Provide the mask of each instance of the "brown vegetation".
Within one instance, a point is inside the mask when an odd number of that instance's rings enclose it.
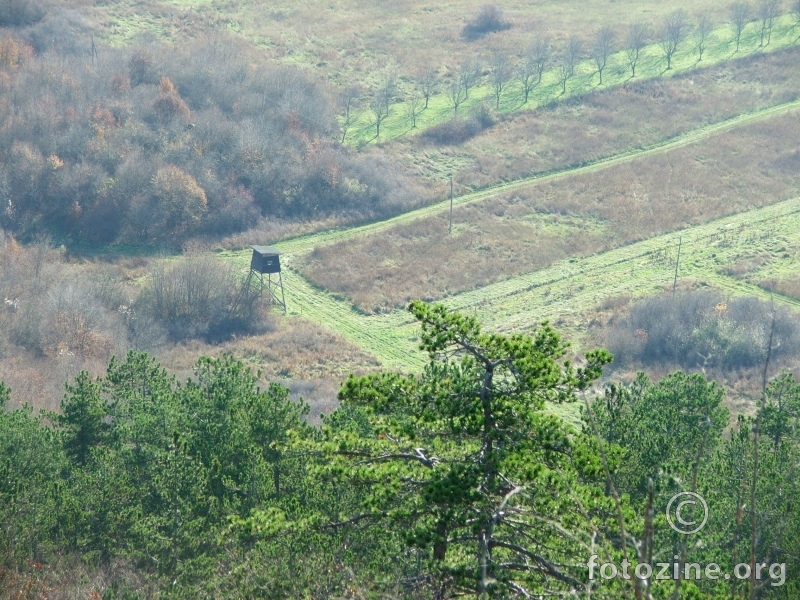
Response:
[[[645,372],[654,381],[677,369],[704,373],[706,377],[720,382],[727,391],[725,403],[735,414],[752,414],[762,393],[763,359],[755,364],[741,359],[754,358],[745,354],[726,356],[718,344],[714,350],[715,333],[726,332],[735,343],[737,336],[757,335],[756,343],[745,349],[757,354],[766,348],[765,336],[770,329],[771,307],[753,298],[737,298],[729,305],[730,298],[689,281],[683,281],[674,299],[669,294],[633,302],[630,297],[610,297],[586,315],[592,321],[583,341],[584,345],[612,348],[616,358],[608,370],[608,376],[615,381],[632,381],[638,372]],[[775,329],[782,329],[778,335],[786,337],[786,344],[771,356],[770,375],[786,369],[800,376],[797,325],[794,315],[780,308]],[[676,351],[678,346],[692,341],[687,329],[704,323],[705,327],[694,327],[696,350]],[[652,354],[647,354],[648,344]]]
[[[461,291],[480,287],[519,273],[529,272],[576,253],[589,253],[602,246],[602,229],[586,230],[588,223],[579,218],[529,214],[527,207],[512,200],[508,202],[500,201],[487,211],[485,206],[470,206],[456,210],[453,234],[449,236],[447,215],[432,217],[358,240],[315,249],[303,259],[301,269],[315,284],[347,297],[365,312],[393,311],[415,297],[433,301]]]
[[[484,51],[486,44],[500,42],[510,48],[524,48],[531,44],[531,32],[547,31],[557,46],[577,31],[590,31],[601,25],[611,25],[623,31],[634,21],[657,23],[675,9],[683,8],[694,14],[708,12],[718,23],[728,20],[728,5],[714,0],[673,0],[661,3],[644,3],[639,0],[616,0],[612,6],[602,0],[589,0],[578,3],[561,2],[497,3],[502,9],[500,20],[515,24],[509,29],[491,34],[475,42],[461,36],[465,25],[479,20],[487,0],[465,0],[455,3],[423,3],[410,0],[379,4],[366,0],[345,0],[332,4],[313,0],[301,3],[277,2],[268,11],[256,3],[226,2],[224,12],[210,2],[182,3],[180,11],[149,1],[143,4],[107,3],[95,6],[89,16],[97,25],[96,30],[117,42],[148,30],[175,41],[200,38],[214,30],[230,26],[246,39],[260,46],[267,58],[294,64],[301,62],[343,88],[354,83],[376,84],[387,64],[396,64],[399,73],[409,76],[425,65],[453,68],[467,54]],[[136,21],[136,28],[116,29],[115,23]],[[140,16],[147,6],[152,7],[146,20]]]
[[[280,379],[310,402],[315,414],[330,409],[340,382],[351,372],[364,372],[378,367],[374,359],[336,335],[301,318],[273,321],[264,310],[242,322],[232,322],[228,309],[232,296],[238,293],[241,283],[229,265],[205,254],[161,263],[147,258],[109,258],[107,262],[77,259],[62,249],[53,248],[45,238],[26,248],[0,231],[0,377],[12,390],[11,408],[27,403],[37,408],[57,410],[63,391],[63,383],[74,378],[83,369],[100,376],[112,355],[121,356],[130,348],[150,351],[179,376],[189,376],[191,365],[199,356],[228,352],[245,357],[255,370],[261,370],[264,382]],[[228,340],[215,346],[200,339]],[[240,310],[233,316],[248,317]]]
[[[252,50],[226,36],[196,43],[175,52],[159,46],[121,50],[105,48],[102,62],[88,66],[81,52],[59,47],[30,56],[29,46],[16,37],[0,37],[0,227],[27,241],[44,230],[61,241],[86,244],[131,243],[177,247],[190,236],[218,237],[253,227],[263,218],[326,219],[334,215],[360,219],[396,212],[416,201],[413,185],[407,185],[369,156],[357,157],[341,145],[333,110],[324,86],[296,68],[274,65],[251,68]]]
[[[491,5],[484,5],[474,17],[467,22],[462,31],[464,38],[470,41],[474,41],[488,34],[507,30],[511,28],[511,23],[505,19],[502,9],[498,6],[493,4]]]
[[[234,337],[221,344],[212,345],[196,340],[163,349],[157,354],[158,359],[167,369],[183,378],[191,375],[191,367],[200,356],[216,356],[223,353],[230,353],[250,364],[254,371],[261,372],[261,383],[278,382],[287,386],[295,397],[302,397],[311,407],[310,418],[316,421],[321,413],[331,412],[338,404],[336,398],[340,383],[351,373],[363,374],[379,369],[379,363],[372,357],[334,333],[316,324],[299,317],[287,319],[276,319],[274,330],[258,335]]]
[[[776,293],[798,299],[800,300],[800,277],[795,276],[793,277],[786,277],[779,279],[766,282],[762,282],[762,287],[769,289],[773,289]]]
[[[36,0],[0,0],[0,27],[18,27],[28,25],[36,22],[42,19],[46,13],[46,9]]]

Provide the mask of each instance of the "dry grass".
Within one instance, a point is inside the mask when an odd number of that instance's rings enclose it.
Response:
[[[729,266],[718,269],[721,274],[740,280],[759,287],[768,292],[800,300],[800,240],[796,235],[796,231],[792,229],[783,235],[779,234],[775,237],[763,239],[754,238],[738,252],[737,260]],[[800,149],[787,155],[782,163],[785,167],[797,170],[800,166]],[[776,232],[768,232],[772,235]]]
[[[783,199],[800,194],[800,160],[795,141],[800,135],[800,116],[791,113],[714,136],[697,144],[573,177],[544,183],[455,210],[455,235],[448,237],[446,214],[374,235],[316,250],[301,260],[300,268],[315,284],[351,299],[360,309],[369,312],[395,308],[410,297],[438,298],[540,268],[566,256],[585,255]]]
[[[448,235],[447,215],[433,217],[383,233],[351,242],[316,249],[301,262],[304,273],[317,285],[353,299],[359,308],[368,312],[390,311],[414,298],[433,300],[466,290],[481,287],[516,274],[532,271],[575,253],[590,253],[602,246],[602,227],[581,218],[530,214],[529,208],[513,199],[492,203],[492,206],[472,205],[457,210],[453,235]]]
[[[56,555],[51,563],[30,563],[21,568],[0,567],[0,600],[100,600],[110,588],[112,582],[123,583],[130,590],[135,590],[143,597],[157,597],[157,589],[134,566],[123,560],[117,560],[111,564],[98,567],[91,567],[75,556]]]
[[[631,383],[638,372],[645,372],[652,381],[658,381],[673,371],[682,370],[689,373],[700,372],[710,380],[717,381],[725,391],[724,406],[728,407],[731,413],[730,426],[735,426],[737,414],[754,415],[762,392],[762,366],[732,370],[727,370],[716,368],[704,368],[686,369],[677,364],[664,363],[644,365],[640,363],[621,366],[612,363],[606,370],[602,380]],[[582,340],[583,347],[607,347],[612,344],[618,332],[615,325],[627,317],[632,298],[626,296],[609,298],[586,315],[591,324]],[[800,377],[800,357],[794,355],[772,360],[769,375],[774,377],[782,370],[787,370],[793,373],[795,378]],[[678,290],[680,294],[700,290],[708,291],[707,287],[699,286],[696,281],[683,281]]]
[[[12,390],[10,409],[28,404],[37,409],[58,410],[64,391],[64,384],[85,370],[95,376],[103,374],[112,355],[122,356],[132,344],[120,319],[118,305],[131,305],[153,264],[153,258],[108,254],[89,257],[66,253],[43,244],[24,247],[8,236],[0,238],[0,377]],[[297,316],[289,319],[277,318],[274,330],[262,335],[239,337],[217,346],[195,341],[174,345],[160,345],[150,349],[166,368],[182,378],[191,375],[191,365],[201,356],[227,352],[247,361],[254,369],[262,372],[262,382],[279,381],[312,404],[312,419],[334,407],[339,384],[352,372],[361,373],[376,369],[379,365],[374,358],[328,330]],[[60,309],[66,316],[87,314],[93,318],[83,320],[79,331],[51,331],[47,324],[53,311],[52,305],[73,297],[63,291],[63,282],[70,282],[84,294]],[[115,346],[91,344],[84,348],[73,342],[77,338],[89,340],[115,339]],[[108,306],[98,306],[100,299]]]
[[[800,276],[791,277],[763,283],[762,286],[768,289],[773,289],[776,293],[798,299],[800,299]]]

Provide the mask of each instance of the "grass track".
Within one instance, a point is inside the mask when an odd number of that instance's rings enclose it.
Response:
[[[747,294],[769,299],[770,294],[757,286],[723,275],[720,271],[757,245],[767,250],[774,249],[800,228],[800,197],[745,212],[580,259],[570,259],[540,270],[447,298],[442,302],[451,308],[476,315],[489,329],[504,331],[528,331],[544,320],[550,320],[570,336],[580,335],[587,325],[586,313],[608,297],[624,295],[638,297],[660,292],[671,285],[674,274],[674,259],[670,258],[681,237],[683,241],[680,277],[694,279],[731,294]],[[449,208],[449,199],[375,223],[302,236],[275,244],[285,255],[284,277],[289,311],[328,327],[380,360],[384,368],[408,371],[418,371],[425,361],[418,349],[418,328],[412,317],[403,310],[372,316],[363,315],[349,303],[313,286],[291,267],[292,256],[310,251],[315,247],[372,234],[436,214]],[[454,205],[458,206],[489,199],[493,196],[546,182],[597,171],[607,167],[680,148],[726,131],[798,109],[800,104],[798,100],[738,116],[699,128],[645,148],[638,148],[576,167],[537,175],[501,184],[455,198]],[[222,253],[246,267],[248,252],[236,251]],[[799,308],[799,301],[775,294],[776,302]]]
[[[743,255],[755,250],[777,253],[800,227],[800,197],[774,204],[660,236],[578,260],[570,259],[541,270],[451,297],[442,301],[450,308],[475,315],[490,329],[502,331],[529,331],[543,320],[554,321],[559,328],[573,335],[586,328],[586,314],[605,298],[621,295],[639,297],[662,291],[671,285],[674,273],[674,255],[680,237],[683,241],[679,277],[694,279],[732,295],[747,294],[767,299],[771,297],[778,303],[800,309],[800,301],[780,295],[771,296],[766,290],[724,275],[720,271]],[[385,368],[416,371],[424,364],[424,358],[417,349],[417,325],[411,316],[401,309],[384,315],[367,316],[358,312],[349,304],[315,288],[289,268],[284,271],[288,310],[328,327],[377,357]],[[244,255],[236,254],[235,259],[244,265],[246,261]]]
[[[541,173],[509,182],[503,183],[457,197],[453,201],[454,206],[460,206],[488,199],[497,194],[510,192],[541,183],[555,181],[564,178],[593,172],[622,163],[666,152],[695,143],[717,134],[748,124],[786,113],[800,108],[800,99],[741,115],[702,127],[644,148],[638,148],[577,166],[546,173]],[[291,239],[275,244],[282,252],[290,255],[309,251],[316,246],[326,245],[382,231],[395,226],[409,223],[422,218],[428,217],[449,209],[448,199],[383,220],[363,225],[346,228],[334,229]]]

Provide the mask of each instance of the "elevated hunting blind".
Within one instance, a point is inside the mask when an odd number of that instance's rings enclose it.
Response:
[[[254,290],[262,298],[265,290],[268,292],[269,301],[283,308],[285,314],[286,309],[279,256],[280,252],[275,248],[270,246],[254,246],[251,260],[249,273],[240,297],[247,296],[248,291]]]
[[[281,269],[279,256],[281,255],[274,247],[268,246],[251,246],[253,253],[251,261],[251,270],[259,274],[271,274],[280,273]]]

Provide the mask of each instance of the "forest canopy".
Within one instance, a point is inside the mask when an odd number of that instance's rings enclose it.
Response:
[[[36,415],[28,408],[0,411],[0,547],[4,548],[2,576],[45,592],[55,565],[71,561],[86,573],[106,573],[105,597],[244,598],[407,597],[411,598],[581,596],[596,598],[729,598],[757,589],[759,598],[792,598],[797,592],[798,514],[796,508],[800,385],[786,372],[771,380],[756,413],[729,428],[723,388],[703,377],[676,372],[655,383],[642,375],[632,383],[591,390],[611,356],[604,350],[590,351],[576,366],[565,359],[566,343],[547,323],[530,335],[485,333],[477,319],[416,301],[409,308],[421,325],[421,346],[430,360],[422,374],[383,373],[347,379],[340,392],[341,405],[318,428],[306,424],[307,405],[290,400],[286,389],[274,383],[262,388],[247,367],[230,356],[199,359],[189,380],[178,382],[147,354],[131,352],[125,359],[112,359],[104,376],[95,378],[84,372],[67,386],[60,412]],[[685,565],[714,563],[730,574],[736,565],[755,561],[773,564],[768,578],[720,580],[590,577],[591,555],[605,563],[673,561],[682,573]],[[684,537],[666,524],[671,497],[685,492],[700,493],[708,504],[709,520],[703,530]],[[583,407],[576,426],[559,417],[558,408],[577,400]],[[0,384],[0,407],[8,401],[8,389]]]

